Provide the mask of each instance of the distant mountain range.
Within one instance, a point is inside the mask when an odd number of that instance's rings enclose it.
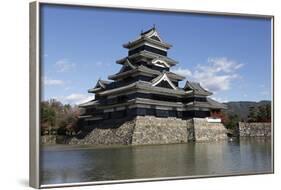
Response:
[[[268,104],[271,104],[271,101],[265,100],[257,102],[248,101],[244,101],[230,102],[224,103],[225,104],[228,106],[228,110],[227,108],[226,112],[232,114],[236,114],[242,119],[246,120],[249,114],[249,108],[252,107],[256,107]]]

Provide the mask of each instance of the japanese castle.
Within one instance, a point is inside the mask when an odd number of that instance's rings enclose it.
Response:
[[[213,94],[202,87],[199,83],[193,82],[187,80],[183,88],[179,87],[179,82],[186,78],[170,71],[170,69],[179,63],[168,56],[168,50],[173,46],[163,41],[155,27],[141,33],[138,38],[123,45],[123,47],[128,49],[128,55],[125,57],[116,61],[116,63],[121,65],[120,71],[108,77],[109,80],[98,80],[95,86],[87,91],[90,93],[94,93],[96,98],[79,106],[84,110],[80,118],[86,126],[90,126],[98,122],[106,120],[114,120],[122,118],[130,119],[139,116],[172,117],[179,118],[185,120],[193,118],[202,118],[211,117],[214,112],[220,112],[226,106],[208,97]]]

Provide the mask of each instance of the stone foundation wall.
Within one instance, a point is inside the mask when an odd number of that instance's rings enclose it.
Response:
[[[135,123],[135,119],[133,119],[133,120],[118,124],[114,124],[119,127],[110,128],[109,126],[105,126],[109,124],[102,123],[94,129],[86,136],[82,139],[75,138],[75,137],[69,140],[68,144],[98,144],[96,145],[103,144],[131,144],[132,142],[132,136],[134,131]]]
[[[152,116],[138,116],[131,120],[118,124],[114,124],[114,128],[110,127],[111,123],[102,123],[97,126],[87,135],[81,139],[77,138],[73,138],[68,141],[69,144],[131,144],[135,145],[156,144],[164,144],[181,143],[185,143],[189,141],[213,141],[222,140],[227,138],[226,134],[226,130],[221,123],[208,123],[206,119],[202,119],[196,118],[188,120],[184,120],[177,118],[172,117],[164,118],[159,118]]]
[[[136,119],[136,123],[134,132],[132,138],[132,144],[136,145],[141,144],[160,144],[179,143],[183,143],[188,141],[190,137],[189,127],[190,128],[192,127],[189,121],[184,120],[176,118],[159,118],[151,116],[137,116]]]
[[[205,120],[207,119],[199,118],[195,118],[193,119],[194,133],[194,140],[198,142],[207,141],[213,141],[226,140],[227,138],[226,129],[222,123],[210,123]]]
[[[270,137],[271,135],[271,123],[253,123],[239,122],[239,135],[242,137]]]

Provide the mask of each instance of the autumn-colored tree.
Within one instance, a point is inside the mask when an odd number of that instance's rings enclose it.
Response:
[[[229,119],[227,114],[223,112],[219,111],[215,112],[211,112],[211,117],[214,118],[220,118],[222,123],[225,124],[227,123]]]
[[[240,120],[239,116],[236,114],[230,114],[228,117],[228,122],[225,124],[226,128],[231,129],[235,129],[237,127]]]
[[[45,133],[43,132],[53,130],[65,133],[68,131],[77,131],[77,124],[79,113],[79,108],[76,106],[72,106],[68,104],[63,105],[62,103],[54,99],[50,99],[52,100],[41,102],[41,127],[44,135],[45,134],[49,134],[49,132]]]

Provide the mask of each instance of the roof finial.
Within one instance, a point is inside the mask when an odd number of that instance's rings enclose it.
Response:
[[[143,35],[143,28],[141,31],[141,35]]]
[[[156,29],[156,25],[154,23],[153,25],[153,29],[155,30]]]

